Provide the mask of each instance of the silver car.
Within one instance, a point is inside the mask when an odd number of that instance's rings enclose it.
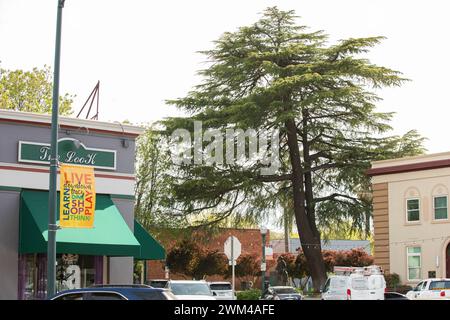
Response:
[[[214,297],[218,300],[233,300],[232,290],[232,286],[230,282],[210,282],[209,285]]]

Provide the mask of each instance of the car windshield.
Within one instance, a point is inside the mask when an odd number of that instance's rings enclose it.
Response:
[[[272,288],[273,291],[277,294],[288,294],[297,293],[294,288]]]
[[[232,290],[231,284],[210,284],[210,289],[213,290]]]
[[[170,287],[172,291],[175,295],[212,295],[208,285],[205,283],[171,283]]]
[[[367,277],[357,277],[353,278],[351,283],[354,290],[367,290],[368,288],[368,281]]]
[[[448,280],[442,280],[440,281],[431,281],[430,285],[429,286],[429,290],[437,290],[450,289],[450,281]]]

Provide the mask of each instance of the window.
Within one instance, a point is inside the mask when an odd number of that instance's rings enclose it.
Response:
[[[118,294],[114,293],[106,292],[94,292],[90,294],[90,300],[125,300],[123,297]]]
[[[447,219],[447,196],[437,196],[435,197],[434,198],[434,219],[438,220],[443,219]]]
[[[408,276],[408,280],[412,281],[421,279],[421,248],[419,247],[408,247],[407,250],[407,254]]]
[[[55,300],[83,300],[83,296],[82,293],[70,293],[72,294],[68,294],[62,295],[54,299]]]
[[[419,221],[420,217],[419,200],[420,199],[408,199],[407,202],[407,220],[408,222],[412,222]]]
[[[450,281],[446,280],[442,280],[438,281],[431,281],[429,288],[429,290],[446,290],[450,289]]]

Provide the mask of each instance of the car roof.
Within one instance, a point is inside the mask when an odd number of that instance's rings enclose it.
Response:
[[[290,286],[271,286],[268,288],[279,289],[287,289],[287,288],[291,289],[295,289],[294,287]]]
[[[127,295],[125,294],[132,292],[143,291],[164,292],[168,290],[163,288],[139,287],[113,287],[115,286],[108,287],[104,286],[106,287],[92,287],[76,289],[73,289],[61,291],[55,294],[52,298],[55,297],[62,295],[74,293],[78,293],[99,292],[115,292]]]
[[[203,283],[207,284],[205,280],[170,280],[167,282],[174,283]]]
[[[147,281],[166,281],[166,282],[170,280],[166,279],[150,279]]]
[[[229,282],[209,282],[209,284],[230,284],[231,286],[231,283]]]

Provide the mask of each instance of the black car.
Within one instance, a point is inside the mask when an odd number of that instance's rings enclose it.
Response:
[[[60,292],[49,299],[52,300],[176,300],[176,298],[168,289],[152,288],[150,286],[142,285],[98,285],[93,287],[68,290]]]
[[[385,292],[384,295],[384,299],[387,300],[409,300],[405,295],[395,292]]]
[[[302,295],[295,290],[295,288],[288,286],[272,286],[267,289],[264,293],[261,298],[263,300],[301,300],[303,299]]]

